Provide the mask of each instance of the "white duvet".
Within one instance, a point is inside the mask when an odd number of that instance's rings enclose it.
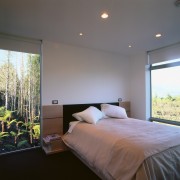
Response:
[[[71,131],[71,133],[67,133],[63,136],[63,140],[65,143],[67,145],[76,152],[92,167],[101,173],[106,179],[127,180],[133,179],[137,171],[140,166],[146,158],[160,152],[165,150],[174,146],[180,145],[180,128],[178,127],[169,126],[140,120],[130,118],[128,119],[103,119],[99,121],[96,125],[90,124],[83,122],[77,123]]]

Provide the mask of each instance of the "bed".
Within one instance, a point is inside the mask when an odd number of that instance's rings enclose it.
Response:
[[[83,111],[90,107],[94,107],[102,111],[101,104],[79,104],[77,105],[63,105],[64,127],[64,134],[62,138],[64,142],[72,151],[75,155],[79,158],[103,180],[129,180],[133,179],[142,180],[159,180],[163,179],[172,180],[180,179],[180,127],[169,126],[151,122],[125,117],[127,118],[117,118],[108,116],[104,116],[94,124],[76,120],[72,115],[72,114]],[[106,103],[113,106],[118,106],[120,103]],[[71,125],[74,128],[69,128],[69,122]]]

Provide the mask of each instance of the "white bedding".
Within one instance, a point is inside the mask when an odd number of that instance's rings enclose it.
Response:
[[[98,121],[97,125],[90,124],[83,122],[77,123],[71,131],[71,133],[66,133],[62,138],[66,145],[75,151],[92,167],[97,171],[102,172],[104,179],[129,180],[134,178],[138,169],[142,164],[144,160],[151,156],[170,148],[180,145],[180,128],[178,127],[169,126],[140,120],[130,118],[126,119],[111,119],[103,119]]]

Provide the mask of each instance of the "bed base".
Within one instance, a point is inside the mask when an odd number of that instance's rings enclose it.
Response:
[[[92,171],[96,174],[99,178],[100,179],[106,180],[108,178],[106,177],[99,171],[94,168],[85,160],[77,153],[73,150],[71,148],[70,150],[79,160],[80,158],[80,161],[84,164]]]

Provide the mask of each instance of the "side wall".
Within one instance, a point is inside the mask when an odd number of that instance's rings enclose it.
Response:
[[[145,52],[131,57],[131,71],[130,75],[131,79],[130,92],[131,112],[131,116],[135,118],[141,119],[145,120],[146,118],[147,120],[149,115],[147,111],[149,111],[149,94],[145,90],[149,88],[147,80],[148,80],[148,76],[145,65],[146,65],[146,62],[147,56]]]
[[[42,76],[42,105],[50,105],[52,102],[52,100],[58,100],[60,104],[72,104],[89,103],[108,102],[112,102],[117,101],[120,97],[124,100],[129,100],[130,94],[130,68],[129,59],[126,57],[101,51],[94,50],[61,44],[56,43],[48,41],[43,41],[43,53]]]

